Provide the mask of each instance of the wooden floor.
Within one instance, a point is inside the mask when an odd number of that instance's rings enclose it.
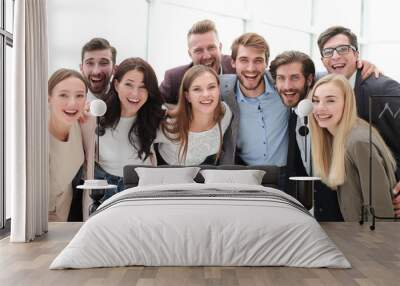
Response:
[[[360,226],[355,223],[326,223],[321,225],[344,253],[354,267],[348,270],[328,269],[314,269],[279,267],[132,267],[77,270],[48,270],[50,263],[68,242],[80,227],[81,223],[51,223],[49,233],[43,237],[31,243],[25,244],[9,243],[8,237],[0,241],[0,286],[35,285],[77,286],[84,285],[132,285],[143,286],[164,285],[168,286],[191,285],[225,285],[229,286],[240,285],[252,286],[271,285],[360,285],[364,286],[377,285],[388,286],[393,285],[400,286],[400,223],[392,222],[379,222],[375,231],[370,231],[368,225]]]

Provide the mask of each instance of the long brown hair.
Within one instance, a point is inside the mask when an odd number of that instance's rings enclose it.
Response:
[[[204,73],[211,73],[216,79],[219,87],[220,83],[218,75],[213,69],[203,65],[195,65],[186,72],[180,86],[178,103],[176,108],[169,112],[169,120],[165,120],[161,126],[162,130],[166,137],[173,141],[180,142],[179,155],[179,161],[185,162],[188,148],[188,137],[191,124],[193,120],[193,116],[192,107],[186,96],[194,80]],[[214,112],[213,121],[219,124],[220,132],[220,150],[222,146],[222,132],[220,127],[220,123],[224,115],[224,109],[220,100]],[[218,159],[220,151],[217,153],[217,159]]]
[[[145,160],[148,156],[152,154],[151,146],[156,136],[156,131],[161,121],[164,117],[165,112],[162,108],[163,100],[161,96],[156,75],[151,65],[141,58],[127,58],[119,64],[116,70],[108,93],[106,102],[107,106],[107,111],[100,121],[100,127],[104,129],[109,128],[115,129],[120,121],[121,115],[121,103],[114,85],[115,82],[120,82],[126,73],[133,70],[143,73],[144,79],[144,85],[148,92],[148,99],[137,113],[137,118],[131,127],[127,135],[130,143],[137,152],[140,159]],[[139,142],[135,142],[135,135]]]

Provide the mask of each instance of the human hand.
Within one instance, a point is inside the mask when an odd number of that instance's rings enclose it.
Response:
[[[362,80],[363,80],[367,79],[370,75],[374,74],[375,78],[379,78],[383,73],[380,69],[373,64],[365,60],[358,60],[357,63],[357,68],[360,69],[361,69],[361,76]]]

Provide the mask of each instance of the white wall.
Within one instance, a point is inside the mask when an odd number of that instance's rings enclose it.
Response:
[[[214,20],[218,29],[220,41],[223,43],[223,53],[230,54],[230,45],[237,36],[244,32],[243,21],[239,17],[235,17],[233,13],[235,9],[231,7],[232,14],[217,14],[213,11],[217,8],[211,9],[202,8],[201,11],[191,7],[175,4],[183,1],[154,1],[150,6],[149,36],[148,55],[148,60],[156,71],[158,77],[161,82],[164,75],[164,71],[172,67],[188,63],[191,61],[188,55],[187,38],[187,33],[195,21],[206,19]],[[201,3],[210,4],[206,7],[211,7],[211,1],[204,1]],[[240,12],[240,6],[236,12]],[[219,9],[223,10],[223,6]]]
[[[332,25],[342,25],[350,28],[358,35],[361,46],[361,57],[373,62],[388,75],[400,81],[400,70],[396,67],[399,61],[400,35],[397,30],[400,25],[400,20],[397,14],[399,7],[398,0],[338,0],[334,1],[316,0],[229,0],[205,0],[201,1],[191,0],[113,0],[48,0],[50,64],[49,72],[52,72],[61,67],[79,68],[81,48],[91,37],[100,36],[108,39],[118,50],[118,62],[128,57],[137,56],[147,59],[155,69],[160,82],[166,69],[191,62],[187,52],[186,33],[195,21],[207,18],[216,22],[225,55],[229,54],[231,41],[244,32],[257,32],[265,37],[271,48],[271,59],[284,50],[295,49],[311,54],[319,70],[323,69],[316,41],[319,33]]]
[[[315,0],[314,12],[313,15],[314,37],[312,47],[313,60],[316,65],[317,70],[323,70],[323,66],[320,59],[321,58],[317,43],[318,35],[331,26],[338,25],[350,28],[359,37],[361,29],[361,6],[362,0],[339,0],[333,1],[319,0]]]
[[[400,2],[396,0],[365,0],[365,19],[364,24],[366,33],[365,38],[367,44],[364,48],[364,57],[369,60],[375,63],[382,68],[385,74],[400,81],[400,72],[399,68],[400,58],[400,35],[399,31],[400,25],[400,19],[399,15],[400,7]]]
[[[146,58],[147,24],[147,13],[148,5],[147,1],[141,0],[129,1],[131,0],[115,0],[111,1],[105,0],[47,0],[48,12],[49,56],[49,73],[53,72],[59,68],[64,67],[78,69],[81,59],[81,47],[93,37],[102,37],[108,39],[112,45],[115,45],[117,49],[117,62],[128,57],[137,56]]]

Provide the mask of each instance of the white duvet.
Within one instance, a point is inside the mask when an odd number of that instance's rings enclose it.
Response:
[[[157,266],[204,266],[208,265],[221,266],[283,266],[349,268],[350,264],[341,252],[329,238],[314,218],[294,204],[299,204],[296,200],[280,191],[262,186],[230,184],[181,184],[173,185],[137,187],[126,190],[110,198],[101,205],[98,212],[87,221],[72,240],[50,265],[50,269],[108,267],[134,265]],[[144,195],[158,191],[162,193],[178,190],[174,197],[134,198],[138,195]],[[252,196],[252,191],[266,191],[267,198]],[[185,190],[194,193],[205,194],[200,197],[184,195]],[[219,192],[227,192],[226,196],[218,197]]]

